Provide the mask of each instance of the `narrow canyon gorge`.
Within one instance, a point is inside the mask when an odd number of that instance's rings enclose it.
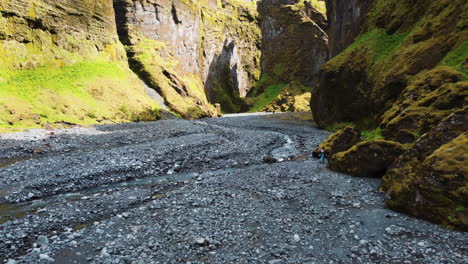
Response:
[[[461,0],[29,0],[0,0],[0,263],[462,263],[467,262],[468,200],[468,2]]]

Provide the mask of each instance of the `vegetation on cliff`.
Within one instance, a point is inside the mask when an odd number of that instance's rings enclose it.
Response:
[[[253,2],[225,0],[213,1],[158,1],[156,6],[154,1],[134,1],[118,0],[115,4],[120,40],[126,45],[131,67],[151,87],[159,92],[167,102],[170,108],[185,118],[196,118],[219,115],[213,104],[219,103],[225,112],[238,112],[242,110],[242,99],[260,77],[259,51],[260,30],[256,22],[257,13]]]
[[[27,70],[0,71],[0,96],[2,100],[0,104],[0,131],[12,131],[29,127],[55,126],[62,124],[76,124],[85,125],[101,123],[152,120],[156,119],[159,108],[144,94],[144,90],[138,84],[139,80],[127,69],[125,63],[100,61],[83,61],[67,66],[57,68],[49,67],[43,67]]]
[[[463,72],[466,67],[466,43],[467,39],[466,18],[467,3],[463,1],[419,1],[415,2],[403,1],[376,1],[372,5],[361,35],[356,41],[343,52],[322,67],[321,84],[314,94],[312,105],[316,121],[323,127],[329,126],[336,122],[354,122],[363,127],[372,126],[379,122],[381,115],[393,105],[418,75],[439,66],[447,65],[456,71]],[[436,124],[440,119],[434,121],[432,125]],[[333,96],[338,94],[343,96]]]
[[[62,0],[52,4],[41,1],[12,1],[2,0],[0,6],[0,91],[0,132],[6,132],[35,127],[49,127],[64,124],[74,124],[85,125],[99,123],[122,122],[157,119],[158,105],[145,95],[141,81],[128,69],[124,50],[116,38],[111,2],[107,1],[79,2]],[[70,13],[78,15],[73,17]]]
[[[247,101],[251,111],[265,110],[270,111],[308,111],[311,95],[311,87],[317,84],[319,68],[328,58],[327,37],[325,32],[327,25],[325,10],[325,2],[314,0],[278,1],[265,0],[258,3],[263,39],[262,50],[262,76],[260,81],[251,92]]]
[[[387,192],[387,204],[390,208],[439,223],[452,228],[466,230],[466,213],[463,208],[466,203],[466,160],[462,158],[466,149],[462,146],[466,140],[466,118],[462,118],[462,113],[466,114],[466,102],[468,84],[467,79],[468,3],[464,1],[429,0],[413,1],[391,1],[375,0],[369,9],[361,33],[354,43],[322,67],[320,85],[314,92],[311,104],[315,120],[321,127],[337,127],[341,124],[351,124],[364,130],[363,137],[380,140],[359,143],[346,151],[335,154],[329,163],[332,169],[358,176],[373,168],[374,161],[381,162],[379,175],[385,174],[382,188]],[[389,142],[379,147],[372,147],[378,142]]]

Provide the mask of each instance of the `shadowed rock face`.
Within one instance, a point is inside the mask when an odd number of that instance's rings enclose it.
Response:
[[[320,153],[321,149],[324,149],[327,156],[330,157],[338,152],[342,152],[348,150],[348,149],[361,141],[360,131],[356,130],[351,127],[346,127],[341,129],[328,137],[328,139],[320,144],[313,152],[314,157],[318,158]]]
[[[365,16],[367,13],[373,1],[374,0],[327,0],[327,15],[329,23],[328,33],[329,39],[329,47],[330,57],[336,56],[348,46],[353,43],[355,39],[359,34],[364,23]]]
[[[330,159],[329,165],[332,170],[348,174],[359,177],[381,177],[386,173],[387,169],[393,162],[396,158],[404,152],[404,146],[394,141],[377,140],[372,141],[364,141],[357,144],[345,151],[334,154]]]
[[[318,83],[318,75],[320,66],[325,63],[328,58],[327,40],[327,35],[325,31],[327,27],[326,16],[314,7],[307,0],[301,7],[298,0],[263,0],[258,3],[263,40],[262,49],[262,73],[274,79],[278,79],[278,82],[285,83],[295,81],[304,85],[310,87]]]
[[[11,69],[31,69],[39,66],[62,65],[76,62],[78,56],[89,58],[105,52],[117,59],[125,59],[125,54],[118,44],[116,33],[115,21],[111,0],[85,1],[60,0],[56,1],[2,0],[0,4],[0,46],[2,50],[1,67]],[[73,59],[71,54],[77,55]]]
[[[196,107],[200,115],[215,115],[212,103],[220,103],[225,111],[240,111],[240,98],[244,97],[259,77],[260,32],[256,22],[257,15],[253,3],[240,4],[225,0],[219,6],[217,1],[208,1],[207,5],[194,1],[136,1],[114,0],[120,37],[123,42],[131,46],[132,50],[129,54],[134,61],[134,66],[141,75],[147,75],[147,82],[154,88],[159,90],[175,111],[190,117],[200,117],[189,113]],[[148,54],[154,53],[152,60],[139,57],[139,53]],[[165,62],[155,67],[151,67],[158,58]],[[172,77],[168,78],[160,75],[164,72],[169,72]]]

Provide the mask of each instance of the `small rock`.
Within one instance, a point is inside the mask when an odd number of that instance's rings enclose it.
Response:
[[[36,244],[41,247],[46,246],[49,244],[49,239],[45,236],[39,236],[36,241]]]
[[[202,237],[199,237],[195,239],[195,241],[196,245],[201,246],[199,247],[206,246],[209,244],[208,240],[207,240]]]
[[[293,242],[297,243],[298,242],[301,240],[299,235],[297,234],[296,233],[293,237]]]
[[[39,257],[40,260],[44,260],[52,262],[54,261],[54,259],[50,257],[46,254],[40,254]]]

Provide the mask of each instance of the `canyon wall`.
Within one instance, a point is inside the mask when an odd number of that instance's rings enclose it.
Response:
[[[364,20],[357,19],[356,29],[362,24],[359,35],[354,42],[321,68],[320,85],[313,91],[312,108],[315,121],[322,127],[332,128],[351,124],[362,129],[364,138],[370,142],[358,145],[374,145],[372,138],[393,141],[393,145],[404,144],[405,152],[401,155],[391,155],[385,158],[389,161],[385,166],[378,166],[379,171],[384,175],[382,189],[387,192],[387,207],[436,222],[455,229],[467,230],[466,204],[468,175],[465,170],[468,166],[466,159],[461,158],[464,154],[468,127],[466,120],[466,105],[468,93],[468,3],[464,1],[431,0],[405,1],[376,0],[362,4],[370,10],[363,16]],[[341,17],[339,12],[344,12],[342,17],[348,17],[349,11],[341,9],[340,1],[330,1],[329,12],[335,13],[329,21],[332,54],[341,50],[352,39],[335,30],[344,24],[333,17]],[[338,169],[342,164],[362,164],[359,160],[349,163],[343,154],[331,156],[331,161]],[[373,156],[375,149],[369,149],[364,156]],[[374,166],[371,159],[365,166]],[[350,23],[354,23],[352,18],[346,18]]]
[[[44,126],[63,123],[72,124],[89,124],[99,122],[120,122],[134,120],[151,120],[156,118],[157,105],[145,95],[140,81],[128,68],[125,51],[117,37],[113,9],[111,0],[90,1],[76,1],[64,0],[54,1],[12,0],[0,0],[0,91],[0,131],[11,131],[25,127]]]
[[[327,10],[327,15],[329,22],[328,34],[329,38],[329,49],[330,57],[333,58],[354,42],[356,38],[360,33],[365,20],[365,17],[373,1],[374,0],[326,0]]]
[[[242,104],[241,100],[255,84],[260,74],[260,30],[257,24],[257,14],[254,3],[247,1],[224,0],[196,1],[178,0],[146,1],[114,0],[120,40],[126,45],[132,69],[140,75],[149,86],[157,90],[165,99],[173,110],[187,118],[197,118],[205,116],[214,116],[218,114],[212,104],[219,103],[225,112],[240,112]]]
[[[264,93],[275,95],[280,94],[269,103],[265,109],[269,111],[308,111],[312,87],[318,83],[320,66],[328,60],[328,41],[326,32],[327,28],[326,9],[324,1],[276,0],[263,0],[258,2],[258,8],[260,16],[260,25],[263,37],[261,66],[262,70],[262,78],[252,96]]]

